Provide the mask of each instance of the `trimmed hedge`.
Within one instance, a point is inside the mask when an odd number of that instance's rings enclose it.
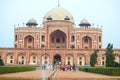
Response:
[[[36,69],[35,66],[1,66],[0,69],[0,74],[1,74],[14,73],[19,72],[32,71]]]
[[[88,72],[101,74],[113,76],[120,76],[120,67],[90,67],[89,69],[88,67]],[[79,68],[80,71],[85,71],[85,69],[83,68]]]

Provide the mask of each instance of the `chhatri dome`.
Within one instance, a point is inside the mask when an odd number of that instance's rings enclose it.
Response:
[[[25,24],[30,27],[31,26],[37,26],[38,25],[35,19],[31,18],[32,19],[28,19],[30,20]]]
[[[91,26],[91,24],[87,21],[88,20],[84,18],[83,21],[82,19],[79,25],[80,26]]]
[[[73,17],[71,13],[65,9],[59,6],[57,7],[56,7],[47,12],[44,17],[43,22],[43,23],[47,21],[54,20],[66,20],[71,22],[74,23],[74,21]]]

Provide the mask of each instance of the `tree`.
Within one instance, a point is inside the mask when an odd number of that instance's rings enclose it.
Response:
[[[0,59],[0,66],[3,66],[4,64],[2,59]]]
[[[90,64],[93,68],[97,62],[97,56],[98,50],[94,50],[94,51],[90,57]]]
[[[106,49],[106,67],[114,67],[115,54],[114,56],[113,52],[113,44],[111,44],[109,43]]]

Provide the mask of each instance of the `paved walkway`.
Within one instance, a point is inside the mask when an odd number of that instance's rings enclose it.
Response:
[[[115,78],[116,79],[120,80],[120,76],[109,76],[97,74],[85,72],[77,71],[76,72],[70,71],[63,71],[57,70],[53,78],[53,80],[62,80],[60,79],[64,80],[64,78],[82,78],[80,79],[84,78],[88,79],[89,78],[97,78],[95,79],[100,78],[103,80],[102,78],[111,79]],[[17,73],[5,74],[0,75],[0,78],[17,78],[20,79],[18,78],[31,79],[40,79],[42,74],[41,75],[41,71],[40,70],[36,70],[36,71],[21,72]],[[46,70],[45,72],[47,77],[51,75],[53,72],[52,70]]]
[[[98,74],[91,73],[87,72],[77,71],[76,72],[70,71],[57,71],[55,78],[120,78],[120,76],[110,76]]]
[[[32,71],[24,72],[14,73],[6,74],[2,74],[1,73],[0,78],[18,78],[19,80],[19,78],[23,79],[21,78],[26,79],[40,79],[42,75],[42,71],[40,70],[35,70],[37,71]],[[54,71],[50,70],[45,70],[45,72],[46,76],[45,74],[46,77],[50,76],[50,74]]]

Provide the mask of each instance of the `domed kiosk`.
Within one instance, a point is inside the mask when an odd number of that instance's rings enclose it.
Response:
[[[79,25],[79,26],[87,28],[91,26],[91,24],[84,18],[85,19],[81,20],[80,24]]]
[[[54,20],[64,20],[69,21],[73,23],[74,23],[74,21],[73,17],[70,12],[65,9],[61,7],[57,7],[55,8],[54,8],[47,12],[44,17],[43,22]]]
[[[38,25],[35,19],[34,20],[33,18],[29,20],[26,24],[28,27],[37,26]]]

